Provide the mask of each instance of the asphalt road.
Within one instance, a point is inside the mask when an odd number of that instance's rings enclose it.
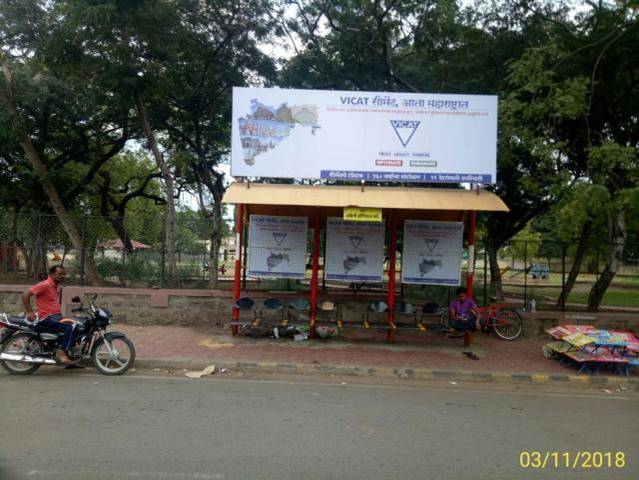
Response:
[[[44,371],[30,377],[12,377],[0,373],[0,478],[47,480],[146,479],[171,480],[266,479],[571,479],[639,478],[639,396],[637,392],[565,391],[497,386],[399,383],[378,385],[339,378],[310,379],[271,377],[267,380],[220,375],[196,381],[177,375],[139,372],[120,378],[57,370]],[[625,452],[624,468],[556,469],[548,463],[544,470],[520,467],[521,451],[568,452],[572,456],[579,451]]]

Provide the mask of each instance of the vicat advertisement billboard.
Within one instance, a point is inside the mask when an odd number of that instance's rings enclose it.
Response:
[[[426,94],[249,88],[233,88],[232,155],[231,174],[236,177],[267,177],[378,181],[453,183],[462,182],[491,184],[496,182],[497,97],[481,95]]]

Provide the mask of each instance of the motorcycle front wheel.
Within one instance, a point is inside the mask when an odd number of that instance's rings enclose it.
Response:
[[[20,333],[7,338],[3,343],[0,352],[21,355],[30,355],[37,354],[41,349],[41,344],[39,340],[32,335],[27,333]],[[0,363],[5,370],[11,374],[16,375],[28,375],[33,373],[40,368],[41,364],[32,364],[24,362],[3,360]]]
[[[104,375],[122,375],[132,366],[135,360],[135,348],[132,342],[126,337],[119,337],[109,340],[105,340],[95,347],[92,353],[92,361],[96,369]]]

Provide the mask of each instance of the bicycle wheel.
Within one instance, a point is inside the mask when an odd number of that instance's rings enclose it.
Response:
[[[496,334],[501,338],[505,340],[513,340],[517,338],[521,335],[523,327],[522,319],[518,311],[506,309],[499,312],[494,318],[492,323]]]

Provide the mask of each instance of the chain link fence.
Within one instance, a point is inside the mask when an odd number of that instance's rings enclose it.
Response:
[[[505,244],[499,251],[497,257],[502,284],[502,293],[505,298],[521,302],[522,306],[529,308],[533,302],[539,308],[556,308],[566,310],[582,310],[586,308],[590,292],[605,268],[610,245],[603,242],[594,242],[584,247],[579,265],[575,267],[575,259],[578,253],[578,245],[574,243],[566,243],[542,241],[517,241],[513,240]],[[602,306],[623,309],[639,308],[639,260],[626,257],[618,264],[616,273],[602,300]],[[484,277],[480,281],[482,292],[489,301],[495,294],[486,250],[480,247],[476,268],[476,277]],[[574,267],[574,281],[567,297],[561,298],[562,289],[569,281]]]
[[[53,264],[63,264],[67,270],[69,284],[81,285],[88,283],[83,266],[92,258],[102,284],[109,286],[162,288],[168,286],[167,248],[164,244],[164,220],[162,216],[133,216],[108,220],[99,216],[73,216],[72,220],[83,241],[84,248],[79,250],[74,248],[56,216],[43,214],[11,215],[0,212],[0,284],[29,284],[46,277],[48,269]],[[503,297],[529,308],[533,300],[537,307],[581,310],[586,307],[590,291],[604,269],[609,246],[599,242],[586,245],[570,294],[560,302],[562,287],[569,281],[578,245],[544,241],[513,241],[502,246],[497,255]],[[176,235],[175,250],[179,288],[208,288],[211,275],[210,244],[213,231],[211,221],[191,212],[179,212],[176,221]],[[617,272],[602,301],[602,306],[623,309],[639,308],[639,261],[627,257],[619,264]],[[496,296],[486,250],[481,242],[476,246],[475,277],[475,297],[479,303],[487,304]],[[436,302],[444,305],[454,296],[454,287],[401,285],[404,299],[417,303]],[[233,237],[225,226],[227,235],[223,236],[218,261],[219,289],[231,288],[234,252]],[[310,271],[305,281],[281,279],[265,279],[243,278],[245,287],[264,290],[287,291],[308,291]],[[327,283],[321,280],[323,290],[384,295],[386,284],[349,284]],[[462,278],[467,270],[467,252],[463,251]],[[395,269],[401,274],[401,247]],[[320,255],[320,270],[325,262]],[[311,263],[310,252],[307,257],[307,266]],[[385,269],[387,281],[388,264],[386,260]]]
[[[107,286],[140,287],[152,287],[161,288],[168,285],[168,272],[164,239],[164,218],[160,216],[137,216],[130,218],[116,218],[107,220],[99,216],[71,216],[72,220],[82,240],[83,248],[75,249],[57,217],[44,214],[10,215],[0,214],[0,284],[27,284],[45,278],[51,265],[61,264],[66,267],[68,284],[83,285],[87,283],[85,266],[88,261],[93,261],[101,283]],[[209,284],[211,269],[210,247],[213,228],[210,220],[192,215],[178,215],[176,222],[176,238],[175,249],[178,283],[181,288],[206,288]],[[218,261],[218,276],[224,279],[232,269],[232,252],[227,238],[222,241]]]

